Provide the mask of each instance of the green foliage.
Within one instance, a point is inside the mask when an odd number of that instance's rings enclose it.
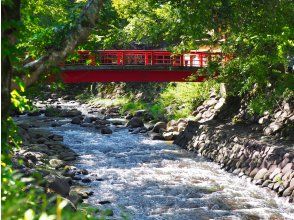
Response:
[[[208,81],[203,83],[171,83],[162,91],[158,94],[158,98],[151,101],[147,101],[137,100],[134,93],[130,92],[130,96],[116,99],[112,101],[113,105],[117,105],[121,106],[121,114],[127,112],[133,113],[138,110],[145,109],[149,111],[155,120],[159,120],[165,118],[171,119],[176,118],[176,119],[191,116],[192,112],[206,99],[208,98],[211,90],[212,89],[216,90],[216,93],[219,89],[219,85],[214,81]],[[99,99],[95,102],[101,104],[106,107],[106,103],[103,104]]]
[[[89,207],[81,207],[78,212],[74,212],[68,207],[69,203],[65,200],[58,196],[57,198],[54,196],[48,197],[43,191],[40,187],[35,187],[37,179],[29,177],[25,177],[21,174],[17,172],[12,170],[11,166],[6,164],[3,162],[1,163],[2,173],[1,200],[2,204],[1,209],[2,219],[9,220],[19,219],[30,220],[40,220],[71,219],[75,220],[86,219],[92,220],[93,219],[99,219],[92,216],[97,212]]]
[[[30,0],[22,1],[21,13],[22,17],[22,28],[20,32],[20,36],[18,46],[17,44],[18,49],[24,52],[27,52],[27,57],[31,57],[36,58],[41,55],[45,53],[48,49],[59,48],[62,46],[61,43],[68,34],[69,30],[75,25],[74,22],[81,10],[82,6],[84,6],[86,2],[80,1],[74,2],[73,4],[69,4],[68,0],[40,0],[34,1]]]
[[[215,1],[167,1],[139,0],[131,1],[113,0],[111,10],[117,13],[113,18],[120,21],[110,28],[123,36],[124,43],[119,41],[120,46],[134,42],[147,46],[157,47],[158,45],[169,48],[177,52],[182,52],[202,46],[218,47],[232,58],[232,59],[224,65],[212,61],[204,72],[213,75],[216,69],[220,74],[219,80],[227,84],[229,93],[241,96],[249,94],[252,104],[249,105],[249,110],[256,113],[271,109],[282,99],[285,91],[289,90],[293,91],[294,74],[287,71],[289,59],[294,57],[294,2],[289,0],[270,0],[266,2],[236,0],[230,1],[219,0]],[[266,97],[270,94],[271,101],[262,104],[260,110],[255,103],[260,103],[262,97]]]
[[[166,113],[165,106],[164,106],[160,103],[154,103],[156,104],[152,104],[150,108],[149,109],[149,110],[151,114],[154,118],[156,120],[160,120],[164,115]]]
[[[182,83],[170,84],[161,94],[157,101],[159,106],[162,107],[157,107],[161,112],[164,107],[168,116],[172,118],[180,118],[190,116],[193,111],[198,106],[206,99],[209,97],[209,92],[213,87],[217,92],[220,86],[214,81],[208,81],[203,83]]]
[[[134,101],[130,100],[130,101],[122,105],[121,112],[122,113],[126,112],[127,111],[131,113],[133,113],[138,110],[146,109],[147,108],[146,103],[145,103],[141,101]]]

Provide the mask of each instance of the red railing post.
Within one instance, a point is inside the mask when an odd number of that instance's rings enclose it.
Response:
[[[121,57],[121,55],[118,51],[116,55],[117,59],[117,65],[120,65]]]
[[[121,65],[124,65],[125,64],[124,59],[124,51],[122,51],[121,54],[121,58],[122,60]]]
[[[89,54],[89,58],[91,61],[90,65],[95,65],[96,64],[95,60],[95,56],[91,51]]]
[[[148,53],[146,52],[144,53],[145,59],[145,66],[148,65],[149,62],[148,57]]]
[[[180,66],[184,66],[184,55],[182,55],[184,54],[180,55]]]
[[[201,53],[199,53],[199,59],[200,67],[203,67],[203,54]]]

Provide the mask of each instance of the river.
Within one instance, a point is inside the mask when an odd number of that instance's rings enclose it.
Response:
[[[42,128],[64,136],[64,143],[80,155],[74,165],[79,168],[88,170],[91,183],[82,183],[95,193],[84,202],[105,209],[113,209],[114,215],[110,219],[134,219],[138,220],[155,219],[196,220],[210,219],[294,219],[294,205],[287,203],[285,199],[279,197],[273,192],[255,185],[245,178],[240,178],[221,169],[219,165],[193,153],[180,148],[168,142],[151,140],[144,134],[129,134],[127,127],[111,125],[114,132],[110,135],[102,135],[97,129],[71,124],[69,119],[61,119],[67,122],[62,127],[51,127],[44,123],[40,123]],[[30,120],[30,117],[24,116],[16,120],[21,121]],[[45,116],[38,116],[39,120],[44,120]]]

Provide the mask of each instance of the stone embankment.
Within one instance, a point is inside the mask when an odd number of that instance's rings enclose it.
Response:
[[[293,124],[294,118],[293,109],[289,103],[285,103],[271,115],[266,111],[262,117],[252,116],[245,111],[244,103],[238,98],[230,97],[226,97],[224,89],[219,94],[212,92],[210,98],[206,101],[193,112],[194,118],[189,120],[184,118],[167,122],[161,121],[154,124],[144,124],[143,121],[148,121],[152,118],[146,110],[140,110],[132,114],[128,114],[125,118],[130,120],[127,124],[131,133],[148,133],[151,139],[156,140],[174,140],[174,143],[184,148],[197,152],[203,156],[212,160],[220,164],[225,169],[242,178],[250,180],[255,184],[268,188],[277,192],[279,196],[287,197],[290,202],[293,202],[294,194],[294,169]]]
[[[254,184],[266,187],[277,192],[279,196],[287,197],[290,202],[293,202],[294,196],[294,157],[293,134],[293,127],[294,115],[289,103],[283,103],[281,107],[272,115],[267,112],[261,118],[244,116],[244,112],[241,107],[233,103],[238,103],[233,98],[227,99],[213,94],[210,99],[204,102],[194,113],[197,119],[188,121],[184,131],[179,134],[174,143],[184,148],[197,152],[201,155],[218,163],[225,169],[242,178],[251,180]],[[237,114],[229,114],[229,111],[234,112]]]

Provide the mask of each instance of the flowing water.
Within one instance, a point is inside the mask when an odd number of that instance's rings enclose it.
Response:
[[[75,162],[75,166],[86,169],[90,172],[89,178],[94,180],[86,185],[95,193],[86,202],[104,209],[109,208],[114,211],[113,219],[122,219],[122,218],[142,220],[147,219],[176,219],[180,220],[225,219],[294,219],[294,207],[283,199],[277,197],[275,193],[255,185],[244,179],[239,178],[220,169],[219,165],[169,143],[161,141],[150,140],[144,135],[130,134],[126,128],[113,127],[114,133],[110,135],[102,135],[93,128],[86,128],[68,123],[62,126],[54,128],[50,127],[45,128],[64,136],[64,143],[79,154],[79,159]]]

